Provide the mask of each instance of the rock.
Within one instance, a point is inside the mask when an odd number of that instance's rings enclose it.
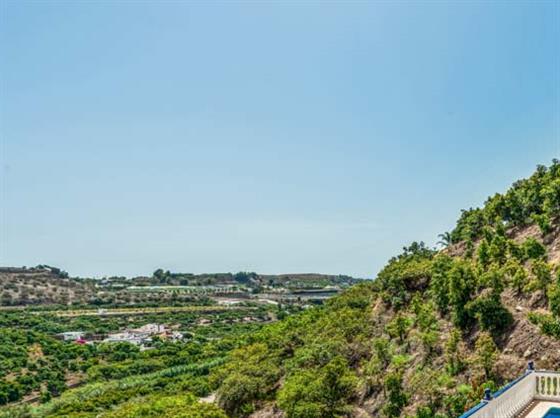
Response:
[[[527,358],[531,357],[534,352],[531,348],[528,348],[525,352],[523,356],[526,358]]]
[[[519,305],[518,304],[515,308],[516,311],[519,312],[523,311],[523,307]]]

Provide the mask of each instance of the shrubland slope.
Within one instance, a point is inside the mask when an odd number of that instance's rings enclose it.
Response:
[[[4,306],[15,305],[56,304],[66,304],[70,302],[84,303],[94,298],[97,292],[94,284],[90,281],[72,279],[68,277],[67,273],[56,268],[40,266],[36,268],[0,268],[0,305]]]
[[[456,417],[479,400],[485,388],[496,389],[522,372],[529,360],[535,360],[539,368],[559,368],[560,355],[560,163],[555,159],[549,167],[540,166],[530,178],[516,182],[507,192],[490,197],[483,207],[463,211],[453,231],[441,235],[443,250],[429,249],[422,243],[413,243],[388,262],[375,281],[358,284],[319,308],[312,309],[269,326],[251,336],[247,345],[234,351],[225,364],[212,372],[211,379],[216,387],[218,404],[231,416],[278,417],[306,417],[369,416],[430,418]]]

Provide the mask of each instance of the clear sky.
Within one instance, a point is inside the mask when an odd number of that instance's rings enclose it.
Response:
[[[317,272],[373,277],[386,260],[414,239],[434,244],[438,233],[451,229],[462,208],[482,204],[486,197],[560,155],[560,1],[368,2],[75,2],[1,1],[1,205],[0,264],[17,266],[44,263],[61,267],[76,275],[148,274],[158,267],[184,272],[253,271],[266,273]]]

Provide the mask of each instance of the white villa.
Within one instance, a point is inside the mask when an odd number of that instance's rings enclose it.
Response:
[[[173,341],[181,340],[184,336],[180,332],[172,331],[164,325],[151,323],[153,324],[147,324],[141,327],[127,330],[122,332],[110,334],[102,341],[107,342],[128,342],[133,344],[140,345],[151,342],[153,337],[158,336],[171,339]]]
[[[458,418],[555,418],[560,416],[560,372],[535,370],[533,362],[529,362],[528,369],[524,374],[493,394],[487,389],[484,399],[476,406]]]

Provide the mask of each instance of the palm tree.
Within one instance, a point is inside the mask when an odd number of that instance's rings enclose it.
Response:
[[[442,233],[437,236],[441,239],[437,242],[437,244],[442,246],[443,247],[448,247],[452,242],[451,233],[447,232]]]

